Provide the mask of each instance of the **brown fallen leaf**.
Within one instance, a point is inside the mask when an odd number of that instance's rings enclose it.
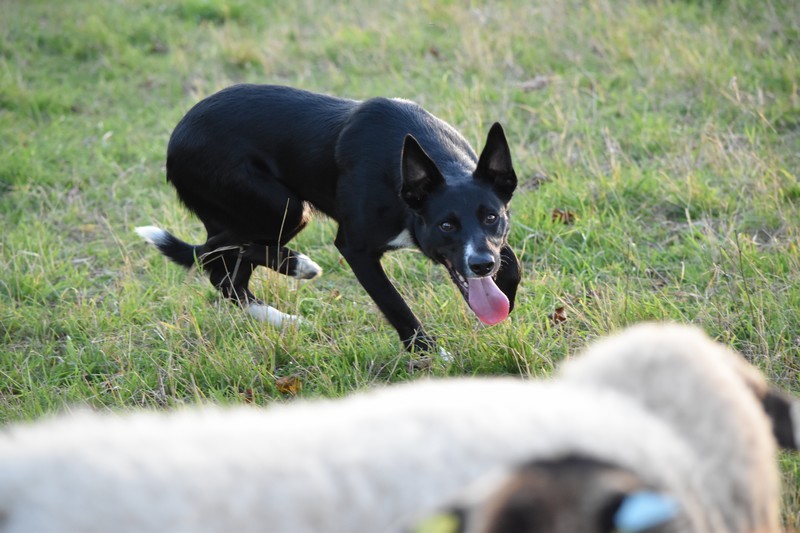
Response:
[[[290,375],[277,378],[275,382],[278,392],[285,394],[295,395],[302,390],[302,383],[300,379],[297,375]]]
[[[412,358],[408,361],[407,366],[409,373],[413,373],[417,371],[428,371],[432,369],[433,365],[433,358],[428,356],[421,356]]]
[[[242,396],[245,403],[253,403],[254,399],[254,394],[253,389],[249,388],[247,388],[242,392]]]
[[[550,318],[551,323],[555,325],[559,325],[567,321],[567,315],[565,307],[562,306],[555,309],[554,313],[548,315],[549,320]]]
[[[545,75],[537,75],[531,79],[524,81],[519,84],[522,90],[526,92],[534,91],[543,89],[547,87],[551,82],[551,76]]]
[[[557,208],[552,211],[551,218],[552,222],[556,223],[560,222],[566,225],[570,225],[574,223],[576,216],[573,212],[563,209]]]
[[[525,190],[535,190],[550,179],[548,175],[541,171],[536,171],[526,180],[524,181],[522,185]]]

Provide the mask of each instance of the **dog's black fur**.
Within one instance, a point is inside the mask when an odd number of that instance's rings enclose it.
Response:
[[[429,259],[444,264],[467,299],[468,279],[492,277],[512,306],[520,276],[519,262],[506,241],[508,230],[508,203],[518,182],[501,125],[493,124],[480,159],[456,130],[409,100],[374,98],[363,102],[322,95],[286,87],[262,85],[237,85],[223,90],[199,102],[177,125],[168,144],[167,175],[184,204],[202,220],[209,236],[204,245],[192,246],[165,232],[157,247],[169,258],[189,268],[197,261],[223,295],[244,305],[258,301],[247,287],[254,267],[265,266],[294,277],[309,277],[308,258],[285,247],[306,225],[312,207],[339,222],[335,243],[358,279],[410,350],[429,350],[435,345],[385,274],[379,261],[383,253],[406,244],[416,245]]]

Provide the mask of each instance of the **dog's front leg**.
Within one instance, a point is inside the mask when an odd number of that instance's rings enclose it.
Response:
[[[509,245],[505,245],[500,251],[501,265],[495,277],[496,284],[509,300],[509,313],[514,307],[517,289],[521,279],[521,268],[520,263],[514,252]]]
[[[348,263],[359,281],[387,319],[397,331],[406,349],[410,351],[429,352],[436,348],[436,342],[423,331],[421,324],[386,275],[380,263],[380,254],[374,251],[353,249],[344,244],[341,238],[336,238],[336,245],[342,255]]]

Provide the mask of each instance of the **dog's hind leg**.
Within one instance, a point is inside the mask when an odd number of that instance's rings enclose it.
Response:
[[[310,280],[322,275],[322,268],[307,256],[284,246],[306,227],[310,215],[311,209],[309,204],[295,197],[288,199],[281,215],[281,221],[280,228],[276,234],[255,240],[246,248],[246,256],[252,261],[260,265],[265,266],[279,273],[298,279]]]
[[[299,322],[300,317],[282,312],[266,304],[253,295],[248,286],[254,269],[259,263],[249,260],[244,247],[230,247],[226,249],[218,249],[201,257],[203,268],[209,275],[211,283],[218,288],[224,297],[239,305],[256,319],[270,324],[277,327]]]
[[[279,312],[255,298],[247,287],[255,266],[265,266],[297,278],[309,279],[320,274],[321,268],[307,257],[285,247],[307,224],[311,209],[307,203],[279,181],[269,165],[244,162],[227,174],[224,188],[198,190],[189,186],[181,189],[181,198],[202,220],[208,232],[208,240],[202,247],[200,259],[203,270],[208,273],[212,284],[222,292],[223,296],[239,304],[257,318],[274,324],[297,321],[297,317]]]
[[[316,278],[322,274],[322,268],[307,256],[286,247],[257,244],[246,245],[244,254],[246,258],[256,264],[267,267],[279,273],[298,279],[308,280]]]

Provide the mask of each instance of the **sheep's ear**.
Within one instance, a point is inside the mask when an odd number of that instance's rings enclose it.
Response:
[[[774,437],[781,448],[789,450],[800,450],[800,399],[793,397],[782,391],[767,384],[760,372],[741,357],[734,357],[735,369],[745,384],[753,393],[762,406],[771,423]]]
[[[637,491],[626,495],[621,501],[614,515],[614,526],[616,531],[627,533],[633,533],[642,532],[664,524],[677,517],[679,509],[677,502],[671,497],[653,491]]]
[[[764,409],[772,423],[773,433],[779,446],[784,449],[797,450],[800,443],[800,400],[795,399],[776,389],[770,387],[763,395],[761,399]]]

